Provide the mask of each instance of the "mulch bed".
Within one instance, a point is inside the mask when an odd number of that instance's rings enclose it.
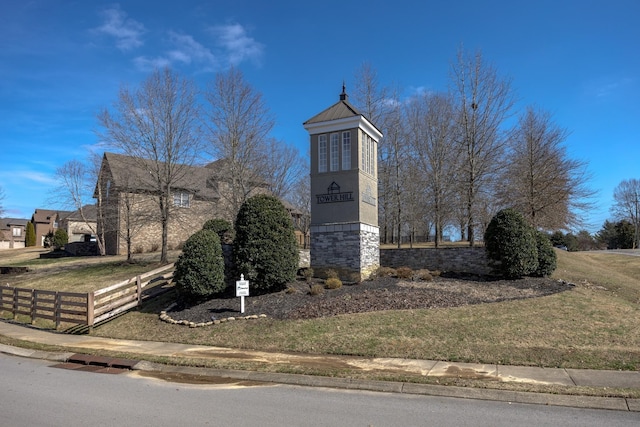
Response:
[[[525,278],[513,280],[492,280],[486,277],[457,277],[437,277],[430,281],[418,281],[388,277],[379,278],[355,284],[345,284],[341,288],[332,290],[326,289],[320,295],[310,295],[310,284],[302,280],[289,284],[288,289],[275,293],[245,297],[245,312],[240,314],[240,298],[235,297],[235,289],[230,288],[228,292],[221,296],[193,306],[177,306],[167,313],[173,318],[199,323],[231,317],[258,315],[264,314],[271,318],[282,319],[306,319],[333,316],[343,314],[390,310],[422,309],[451,307],[537,297],[553,294],[570,289],[573,285],[563,281],[547,278]]]

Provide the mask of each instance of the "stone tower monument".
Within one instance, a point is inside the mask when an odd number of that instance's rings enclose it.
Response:
[[[304,127],[310,133],[311,181],[311,209],[310,248],[311,266],[314,270],[333,269],[339,272],[341,277],[350,280],[355,278],[366,279],[379,267],[379,248],[377,164],[377,144],[383,134],[372,123],[349,103],[344,86],[338,102],[305,122]]]

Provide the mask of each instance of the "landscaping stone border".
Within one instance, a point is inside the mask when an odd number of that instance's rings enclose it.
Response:
[[[163,321],[172,324],[189,326],[190,328],[205,327],[238,320],[251,320],[256,319],[265,318],[268,316],[265,314],[244,316],[223,318],[224,319],[218,319],[207,322],[201,322],[197,323],[186,320],[176,320],[171,317],[166,313],[177,305],[175,302],[168,307],[160,312],[159,318]]]

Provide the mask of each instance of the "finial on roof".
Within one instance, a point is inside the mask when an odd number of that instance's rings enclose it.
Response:
[[[346,93],[346,86],[344,81],[343,79],[342,92],[340,95],[340,100],[344,101],[345,100],[347,99],[348,95]]]

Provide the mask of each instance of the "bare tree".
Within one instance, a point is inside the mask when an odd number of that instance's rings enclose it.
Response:
[[[624,180],[614,189],[614,204],[611,210],[619,220],[627,220],[634,226],[634,238],[633,249],[640,247],[640,179],[630,179]]]
[[[1,185],[0,188],[0,217],[2,217],[3,216],[5,211],[4,206],[4,201],[5,195],[4,190]]]
[[[451,67],[451,78],[453,96],[456,101],[456,112],[459,130],[456,137],[457,153],[462,161],[458,176],[459,188],[464,204],[464,209],[466,216],[467,235],[470,245],[474,247],[475,231],[478,226],[478,199],[480,192],[489,197],[491,187],[496,176],[506,140],[506,136],[501,129],[505,120],[511,115],[515,100],[509,79],[499,77],[495,68],[484,61],[480,52],[472,56],[460,49],[457,60]]]
[[[305,167],[309,160],[304,160],[296,148],[276,139],[268,139],[261,151],[260,158],[256,165],[259,170],[261,176],[268,186],[269,191],[275,196],[281,199],[287,199],[289,194],[293,191],[294,187],[304,174],[308,175],[308,167]]]
[[[403,212],[403,207],[409,204],[413,195],[404,191],[407,180],[411,179],[406,162],[407,150],[406,143],[406,128],[404,124],[402,107],[398,99],[397,91],[393,93],[393,102],[389,103],[394,107],[384,115],[384,127],[387,133],[385,140],[386,149],[388,156],[386,159],[387,163],[383,169],[385,173],[389,174],[388,181],[389,186],[392,193],[387,195],[388,201],[394,214],[392,222],[396,225],[397,247],[401,248],[402,232],[404,221],[407,217]]]
[[[395,194],[395,162],[394,145],[390,142],[392,133],[401,131],[397,128],[388,128],[390,121],[388,117],[390,109],[393,103],[389,96],[389,89],[380,86],[377,73],[370,63],[365,63],[355,72],[355,83],[351,98],[359,111],[373,124],[381,130],[384,136],[378,143],[378,173],[379,193],[378,198],[379,222],[381,230],[381,238],[384,244],[394,240],[393,236],[401,225],[397,223],[398,211]]]
[[[257,189],[266,183],[260,178],[263,165],[265,144],[275,122],[260,93],[246,82],[242,72],[232,67],[229,71],[216,75],[215,79],[209,86],[205,96],[208,103],[207,116],[208,135],[212,155],[218,159],[225,159],[229,189],[220,195],[228,201],[234,218],[242,203]]]
[[[97,199],[96,208],[96,223],[89,216],[94,206],[90,207],[90,203],[96,184],[96,176],[92,167],[77,160],[71,160],[56,169],[55,176],[59,186],[55,192],[56,202],[57,203],[67,207],[71,207],[78,212],[82,220],[91,232],[96,238],[99,253],[103,256],[106,254],[105,247],[104,232],[98,226],[102,203],[100,198]]]
[[[355,85],[351,95],[353,102],[367,119],[376,126],[382,127],[391,104],[389,97],[390,90],[385,87],[381,87],[378,79],[377,72],[369,62],[364,62],[355,74]]]
[[[586,181],[585,164],[580,161],[568,158],[563,144],[568,134],[567,130],[557,125],[548,112],[528,106],[526,111],[520,118],[510,143],[507,166],[504,171],[499,193],[502,204],[517,209],[536,228],[550,231],[564,229],[577,224],[576,210],[584,204],[583,199],[591,194],[585,185]]]
[[[417,162],[409,161],[402,161],[401,173],[406,178],[401,181],[402,185],[401,192],[402,214],[401,218],[402,226],[401,239],[408,242],[411,249],[417,241],[417,236],[424,236],[429,237],[431,230],[431,225],[432,207],[429,202],[425,191],[423,174]]]
[[[303,247],[307,250],[308,236],[310,235],[311,217],[311,197],[310,178],[307,166],[306,173],[301,174],[296,182],[293,186],[292,190],[288,195],[287,199],[298,212],[299,216],[295,225],[296,227],[304,236]]]
[[[174,211],[173,196],[179,182],[184,182],[189,167],[195,164],[202,147],[198,125],[199,121],[199,110],[196,101],[197,90],[192,82],[181,77],[168,69],[154,71],[137,90],[121,89],[112,111],[106,109],[98,115],[99,122],[104,129],[100,136],[102,141],[135,159],[137,167],[144,171],[149,180],[146,184],[152,187],[162,232],[161,262],[167,263],[168,237],[168,225]]]
[[[419,172],[418,176],[431,212],[431,219],[433,223],[435,236],[434,241],[438,248],[443,238],[443,230],[452,218],[454,183],[452,179],[456,172],[458,165],[458,161],[452,146],[455,128],[455,118],[452,100],[447,96],[440,94],[424,94],[414,98],[408,102],[406,109],[407,124],[409,129],[409,141],[411,149],[411,156]]]

